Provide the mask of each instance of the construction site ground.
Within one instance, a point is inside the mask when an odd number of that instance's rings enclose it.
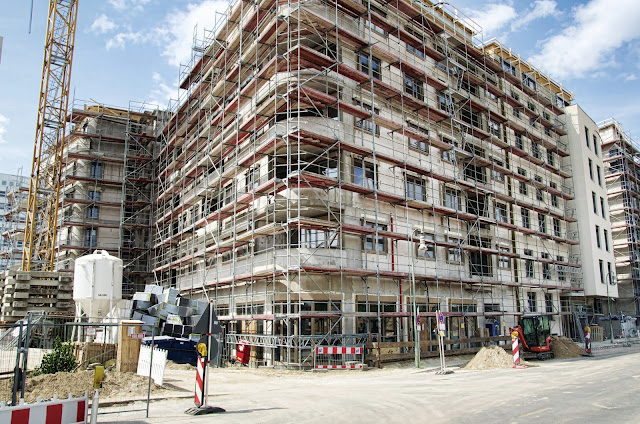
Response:
[[[454,374],[436,375],[438,359],[423,361],[423,368],[417,371],[411,363],[393,364],[381,369],[362,371],[334,371],[322,372],[287,370],[234,368],[214,369],[210,376],[210,405],[223,407],[227,412],[211,417],[186,415],[184,411],[193,406],[194,369],[168,369],[164,377],[168,392],[152,395],[149,419],[141,412],[112,413],[99,416],[99,422],[142,423],[192,423],[213,421],[222,423],[343,422],[404,422],[408,421],[451,422],[585,422],[637,422],[640,415],[640,404],[637,400],[640,389],[640,343],[625,347],[603,342],[594,346],[593,357],[586,357],[535,362],[538,366],[525,369],[496,369],[479,371],[460,369],[472,356],[451,358],[447,364]],[[116,407],[101,407],[101,412],[113,412]]]

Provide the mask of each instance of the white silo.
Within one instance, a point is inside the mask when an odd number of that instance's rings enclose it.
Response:
[[[101,252],[96,251],[92,254],[81,257],[75,260],[74,279],[73,298],[79,308],[78,315],[83,313],[89,317],[105,317],[119,303],[122,298],[123,261],[117,257],[109,255],[107,251],[102,250]]]

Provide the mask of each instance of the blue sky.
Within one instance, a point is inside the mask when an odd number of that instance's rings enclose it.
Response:
[[[484,41],[495,37],[574,93],[576,100],[596,122],[614,116],[632,136],[640,133],[640,103],[636,100],[640,93],[640,0],[540,0],[536,1],[506,0],[487,1],[469,0],[450,0],[451,4],[482,27]],[[93,101],[115,106],[128,106],[129,101],[167,106],[170,98],[178,98],[179,65],[189,63],[195,25],[200,38],[204,28],[212,28],[218,17],[214,11],[224,11],[227,1],[197,0],[80,0],[72,81],[72,93],[78,105]],[[32,34],[28,33],[30,1],[0,0],[0,34],[4,39],[0,68],[0,172],[14,173],[22,165],[25,176],[30,173],[48,4],[48,0],[34,0]]]

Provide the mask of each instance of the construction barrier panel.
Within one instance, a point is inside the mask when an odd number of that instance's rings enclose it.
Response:
[[[141,345],[138,363],[137,374],[148,378],[151,366],[151,378],[154,380],[155,384],[162,386],[163,384],[164,373],[167,360],[167,350],[157,348],[153,347],[153,359],[152,356],[152,350],[151,346]]]
[[[360,369],[364,368],[364,346],[316,346],[314,350],[314,369]]]
[[[86,391],[84,397],[74,399],[70,393],[68,399],[60,400],[54,395],[53,400],[44,402],[36,401],[35,403],[27,404],[21,399],[19,405],[8,407],[0,402],[0,423],[13,424],[38,424],[42,423],[51,424],[71,424],[88,423],[88,395]]]
[[[511,333],[512,339],[512,349],[514,366],[518,366],[520,363],[519,346],[518,333],[515,331]]]
[[[202,406],[204,401],[204,380],[205,376],[204,374],[206,369],[205,362],[206,358],[198,355],[197,362],[197,370],[196,379],[195,394],[194,403],[198,407]]]

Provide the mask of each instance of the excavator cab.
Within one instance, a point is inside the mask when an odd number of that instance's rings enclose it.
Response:
[[[551,333],[548,316],[534,316],[530,317],[523,317],[520,321],[519,325],[517,329],[521,340],[526,359],[528,353],[539,359],[548,359],[553,358],[550,335]]]

